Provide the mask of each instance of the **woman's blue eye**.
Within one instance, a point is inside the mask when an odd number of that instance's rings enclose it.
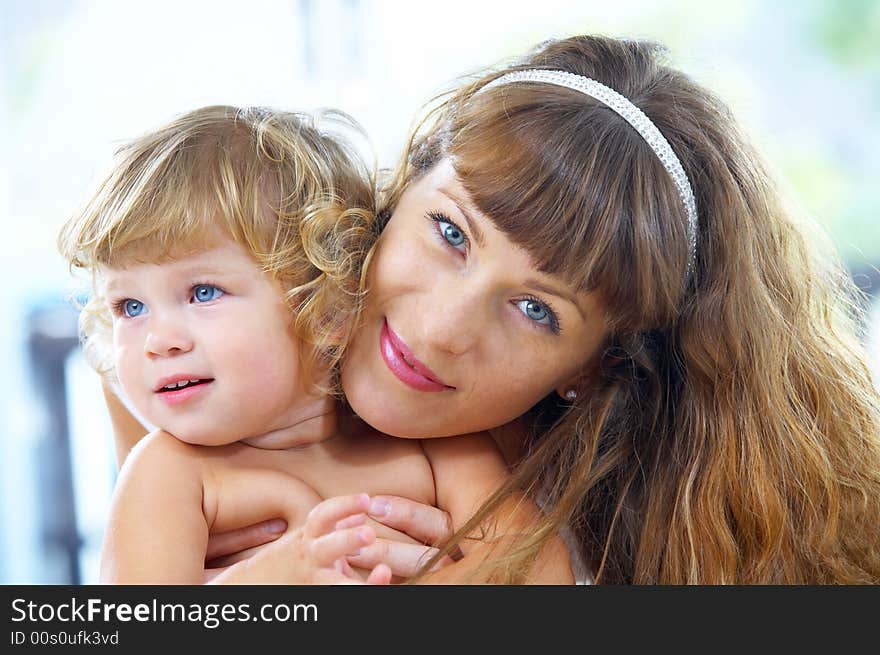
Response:
[[[466,233],[453,222],[448,217],[445,213],[438,211],[429,211],[424,215],[428,220],[432,222],[436,231],[444,241],[464,255],[467,255],[468,239]]]
[[[217,299],[226,293],[224,292],[216,286],[205,284],[194,286],[192,296],[194,302],[199,303],[208,302]]]
[[[550,324],[550,315],[546,307],[540,303],[533,300],[525,299],[518,302],[517,304],[520,309],[527,317],[536,322]]]
[[[458,227],[453,224],[441,221],[436,222],[441,233],[446,241],[451,245],[456,248],[466,243],[466,238],[463,232]]]
[[[555,313],[551,308],[544,303],[532,298],[526,298],[516,302],[517,308],[533,322],[546,327],[554,334],[560,334],[560,327],[559,322]]]
[[[145,305],[140,301],[132,299],[129,299],[122,302],[122,311],[125,316],[131,318],[137,317],[144,313],[146,309]]]

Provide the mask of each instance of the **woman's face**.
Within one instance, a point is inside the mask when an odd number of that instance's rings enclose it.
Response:
[[[356,413],[378,430],[400,437],[426,438],[463,434],[497,427],[521,415],[549,393],[575,385],[579,374],[596,352],[607,332],[603,314],[594,295],[578,292],[559,278],[538,271],[527,252],[517,246],[470,202],[450,163],[445,160],[407,188],[381,237],[368,274],[368,296],[361,329],[356,334],[341,371],[345,395]]]

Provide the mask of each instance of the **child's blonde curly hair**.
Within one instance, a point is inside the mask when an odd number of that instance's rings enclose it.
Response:
[[[159,129],[134,140],[118,150],[115,166],[83,209],[62,227],[58,247],[71,266],[91,272],[93,293],[81,312],[80,331],[87,360],[106,379],[115,376],[111,352],[112,320],[101,285],[103,267],[119,268],[135,262],[159,262],[214,245],[220,238],[231,238],[250,253],[263,270],[281,283],[291,310],[294,335],[311,347],[301,349],[304,371],[316,389],[326,392],[337,390],[317,382],[340,361],[355,321],[362,294],[361,272],[374,238],[375,177],[341,133],[361,130],[354,121],[341,112],[327,111],[315,115],[258,108],[211,106],[191,111]]]

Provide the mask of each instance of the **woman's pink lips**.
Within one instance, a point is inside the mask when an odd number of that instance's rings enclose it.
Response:
[[[379,343],[381,356],[388,367],[394,375],[404,383],[413,388],[422,391],[443,391],[454,388],[444,383],[426,366],[415,357],[402,339],[393,331],[385,320],[380,335]]]

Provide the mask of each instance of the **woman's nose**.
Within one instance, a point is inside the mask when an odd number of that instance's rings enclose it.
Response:
[[[181,322],[172,320],[168,318],[162,319],[151,317],[149,329],[144,344],[145,354],[149,357],[161,357],[172,356],[189,352],[193,349],[194,344],[189,332]]]
[[[464,354],[474,347],[480,337],[487,329],[486,321],[488,301],[483,297],[475,283],[471,284],[459,280],[455,283],[435,286],[429,297],[429,306],[422,313],[420,320],[423,326],[423,337],[427,346],[456,355]]]

